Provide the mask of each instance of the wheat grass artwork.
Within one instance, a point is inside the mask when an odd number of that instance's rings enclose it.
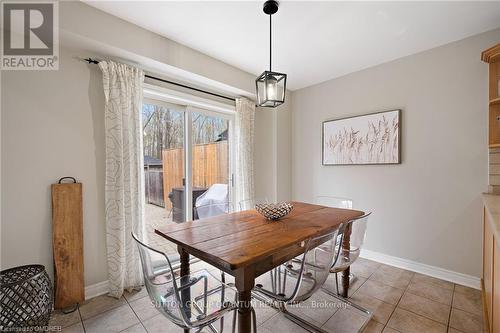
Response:
[[[400,163],[400,118],[401,110],[391,110],[382,112],[348,118],[334,120],[330,120],[323,122],[323,165],[345,165],[368,164],[396,164]]]

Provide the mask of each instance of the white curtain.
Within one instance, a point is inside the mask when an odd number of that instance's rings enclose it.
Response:
[[[245,98],[236,98],[236,105],[235,128],[235,151],[236,155],[235,176],[235,182],[236,188],[235,193],[236,207],[238,207],[238,203],[244,200],[254,199],[254,129],[255,103]]]
[[[124,289],[130,289],[142,285],[142,274],[137,246],[131,236],[132,231],[136,232],[141,238],[143,233],[143,217],[144,205],[143,184],[142,128],[141,119],[142,97],[144,74],[142,70],[123,64],[107,61],[100,61],[99,66],[103,74],[103,82],[105,97],[105,132],[106,154],[105,200],[107,261],[108,265],[109,295],[118,298],[122,296]]]

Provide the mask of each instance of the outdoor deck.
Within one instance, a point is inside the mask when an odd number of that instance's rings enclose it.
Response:
[[[164,252],[168,254],[172,254],[177,253],[177,249],[174,244],[155,234],[154,230],[157,226],[161,226],[167,224],[173,223],[171,216],[169,218],[169,209],[146,203],[145,208],[145,219],[147,239],[150,246],[154,248]]]

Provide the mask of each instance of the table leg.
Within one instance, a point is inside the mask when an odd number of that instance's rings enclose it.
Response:
[[[250,333],[252,329],[252,317],[251,313],[252,309],[251,300],[251,290],[253,289],[255,282],[255,272],[252,267],[247,267],[241,269],[236,272],[235,277],[235,282],[236,288],[238,292],[238,321],[237,319],[238,327],[238,333]]]
[[[178,248],[178,252],[180,257],[180,273],[181,277],[188,276],[189,276],[190,272],[189,261],[189,255],[183,248],[179,246]],[[185,308],[187,313],[188,313],[188,317],[190,317],[190,305],[189,303],[191,299],[190,290],[190,288],[187,288],[181,291],[181,295],[182,303]],[[184,329],[184,333],[188,333],[191,331],[188,329]]]
[[[342,272],[342,296],[346,298],[348,297],[348,291],[350,283],[350,267],[348,267],[343,271]]]
[[[342,272],[342,296],[346,298],[348,297],[348,293],[350,282],[350,267],[348,267],[343,271]],[[344,231],[344,233],[342,245],[343,251],[347,251],[344,253],[348,256],[349,256],[350,246],[350,238],[352,225],[348,223],[348,225]]]

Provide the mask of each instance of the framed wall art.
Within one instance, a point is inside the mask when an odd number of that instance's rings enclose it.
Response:
[[[401,110],[397,109],[358,116],[324,121],[322,125],[322,165],[359,165],[382,164],[397,164],[401,163]]]

